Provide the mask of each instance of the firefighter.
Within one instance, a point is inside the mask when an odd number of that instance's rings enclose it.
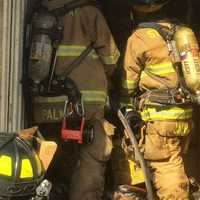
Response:
[[[187,176],[185,172],[182,156],[188,136],[192,128],[192,122],[191,120],[193,111],[191,103],[182,103],[177,100],[173,101],[176,97],[176,93],[178,93],[175,89],[180,82],[181,77],[178,73],[174,66],[174,62],[171,56],[170,50],[168,49],[167,42],[155,27],[157,25],[165,26],[166,30],[172,30],[174,23],[169,19],[164,16],[165,12],[164,8],[168,1],[166,0],[130,0],[133,6],[133,12],[138,22],[147,22],[146,25],[141,23],[129,38],[126,50],[123,71],[121,89],[121,105],[126,106],[127,110],[133,107],[132,96],[139,102],[137,108],[140,113],[142,118],[146,125],[144,141],[141,141],[144,156],[152,173],[152,178],[156,191],[157,196],[162,200],[177,199],[189,199],[189,184]],[[173,93],[173,89],[176,91]]]
[[[84,144],[80,145],[79,157],[80,157],[73,174],[70,186],[69,199],[72,200],[101,200],[104,188],[104,173],[106,165],[111,153],[112,147],[111,135],[113,134],[114,127],[104,119],[104,106],[106,105],[108,84],[111,77],[119,56],[119,52],[104,18],[99,8],[95,5],[86,5],[77,7],[64,14],[61,18],[63,26],[63,37],[57,49],[57,60],[55,69],[55,73],[57,77],[64,75],[64,72],[67,68],[91,43],[94,48],[68,76],[73,81],[80,92],[83,100],[86,117],[86,121],[90,122],[94,129],[94,141],[90,144]],[[74,2],[73,0],[43,0],[42,3],[50,12],[55,9],[62,8],[68,4]],[[64,176],[66,170],[67,174],[67,167],[64,171],[59,170],[55,173],[60,172]],[[70,160],[65,165],[69,165]],[[63,152],[64,148],[59,150]],[[60,132],[59,128],[56,132]]]

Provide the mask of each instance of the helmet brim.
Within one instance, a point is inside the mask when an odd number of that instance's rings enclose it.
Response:
[[[162,4],[162,5],[167,3],[169,0],[132,0],[134,1],[130,0],[128,1],[133,5],[147,5],[158,4]]]

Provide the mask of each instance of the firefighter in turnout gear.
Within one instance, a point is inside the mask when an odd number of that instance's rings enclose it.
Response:
[[[115,67],[119,57],[119,52],[114,41],[111,33],[96,1],[82,0],[78,1],[70,0],[43,0],[42,5],[46,7],[50,12],[59,9],[65,8],[72,3],[85,3],[64,12],[63,16],[59,16],[59,20],[63,27],[63,36],[57,48],[56,55],[55,76],[61,78],[65,77],[65,72],[74,60],[76,60],[89,46],[93,48],[70,73],[68,73],[67,77],[74,82],[80,92],[84,107],[86,122],[89,122],[93,126],[94,132],[94,141],[90,144],[81,144],[79,151],[79,159],[75,168],[70,183],[69,200],[101,200],[102,198],[104,187],[104,173],[107,161],[109,160],[112,148],[112,144],[111,137],[114,132],[114,128],[109,122],[104,119],[104,107],[107,101],[107,92],[109,85],[109,81],[112,76]],[[46,113],[41,110],[40,103],[42,103],[46,100],[59,103],[62,102],[63,109],[64,107],[65,97],[63,100],[63,96],[53,97],[42,97],[40,96],[35,98],[34,103],[34,108],[37,112],[34,120],[39,124],[42,115]],[[53,125],[56,120],[58,125],[62,119],[62,114],[56,111],[57,115],[49,115],[50,122],[42,122],[47,123],[47,128]],[[66,157],[64,150],[60,145],[59,152]],[[64,170],[67,174],[67,169],[58,169],[64,177]],[[66,166],[69,165],[70,161],[66,162]],[[61,137],[59,134],[55,137]],[[54,132],[52,128],[50,132]],[[67,146],[67,142],[63,145]],[[57,132],[60,133],[60,128]],[[37,119],[37,115],[40,119]]]
[[[171,55],[172,53],[167,41],[176,38],[176,34],[184,36],[178,33],[179,30],[187,28],[182,25],[177,28],[178,25],[165,18],[163,9],[167,1],[163,0],[130,0],[133,6],[133,11],[137,20],[144,23],[138,25],[138,27],[128,39],[124,63],[120,96],[121,102],[121,106],[132,106],[135,98],[138,103],[137,109],[140,113],[142,118],[146,125],[145,134],[141,143],[144,156],[152,173],[152,180],[154,184],[158,198],[162,200],[189,200],[189,182],[186,174],[184,168],[183,160],[182,156],[184,151],[186,151],[186,144],[193,125],[191,118],[193,113],[191,98],[187,103],[187,97],[181,94],[182,89],[179,88],[184,84],[180,83],[184,76],[184,72],[181,76],[175,65],[181,61],[174,61]],[[165,38],[162,30],[172,30],[171,38]],[[199,58],[197,55],[197,64],[199,67]],[[188,44],[189,47],[193,46],[193,42]],[[189,57],[183,56],[181,60]],[[172,31],[174,26],[177,31]],[[198,53],[198,43],[196,49]],[[184,71],[184,65],[181,70]],[[170,36],[170,33],[165,35]]]

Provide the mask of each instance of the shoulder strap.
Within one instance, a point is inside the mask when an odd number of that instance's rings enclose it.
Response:
[[[168,26],[161,25],[157,23],[153,22],[145,22],[140,24],[139,23],[138,28],[151,28],[156,30],[162,37],[165,41],[171,41],[173,38],[176,31],[177,24],[176,26],[176,24],[172,25],[172,28],[166,27]]]

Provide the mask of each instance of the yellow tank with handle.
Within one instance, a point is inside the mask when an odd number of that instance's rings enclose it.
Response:
[[[180,54],[180,57],[182,65],[182,70],[186,86],[192,94],[194,94],[197,103],[200,103],[200,66],[199,47],[198,42],[194,33],[190,28],[183,26],[179,26],[175,34],[174,38],[176,42],[176,45]]]
[[[136,162],[133,157],[127,154],[128,152],[124,149],[124,145],[120,144],[122,143],[121,138],[120,138],[116,136],[116,137],[113,138],[113,149],[111,159],[111,169],[112,173],[113,185],[115,187],[126,184],[129,185],[135,185],[142,184],[145,182],[143,172],[139,164],[137,163]]]

